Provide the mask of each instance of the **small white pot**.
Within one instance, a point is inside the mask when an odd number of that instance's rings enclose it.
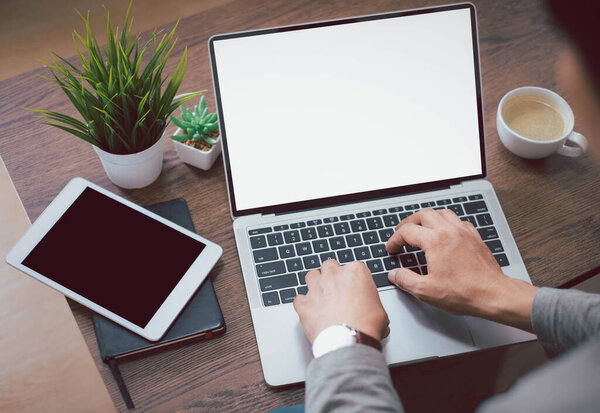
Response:
[[[195,167],[205,170],[209,170],[221,153],[221,141],[219,136],[215,145],[213,145],[209,151],[203,151],[172,139],[179,157],[184,162]],[[174,134],[177,135],[182,131],[179,127]]]
[[[163,159],[163,147],[166,134],[164,132],[162,136],[154,145],[143,151],[132,154],[113,154],[105,151],[94,145],[93,146],[101,161],[107,175],[112,182],[116,185],[123,188],[130,189],[142,188],[148,186],[156,180],[162,171]]]

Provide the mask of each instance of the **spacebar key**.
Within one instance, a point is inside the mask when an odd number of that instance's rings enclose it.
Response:
[[[258,276],[261,277],[281,274],[285,272],[286,268],[285,267],[285,263],[282,261],[275,261],[277,262],[272,262],[261,264],[256,265],[256,268]]]

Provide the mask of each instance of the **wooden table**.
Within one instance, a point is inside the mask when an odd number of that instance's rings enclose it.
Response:
[[[141,190],[121,190],[108,180],[95,153],[89,145],[61,131],[43,125],[22,107],[48,108],[72,114],[73,110],[66,98],[56,87],[36,76],[45,71],[40,69],[1,82],[0,152],[32,222],[72,177],[81,176],[142,205],[182,197],[188,201],[197,232],[223,246],[225,253],[211,275],[229,329],[225,336],[123,364],[122,373],[138,408],[144,411],[204,410],[219,411],[262,411],[303,401],[304,389],[301,385],[280,389],[269,389],[264,382],[231,226],[222,159],[208,172],[189,167],[179,160],[170,141],[166,143],[163,173],[155,183]],[[574,280],[579,276],[598,272],[600,252],[599,169],[589,155],[575,159],[553,156],[544,160],[528,161],[515,157],[503,147],[497,137],[495,122],[497,104],[505,92],[518,86],[536,85],[553,89],[570,100],[556,82],[554,65],[564,41],[550,24],[541,4],[536,1],[475,1],[478,13],[489,179],[494,185],[534,284],[556,287]],[[207,102],[214,108],[214,103],[206,40],[213,34],[411,8],[446,3],[442,1],[342,1],[233,0],[181,21],[178,31],[179,46],[170,62],[171,72],[185,45],[189,48],[188,72],[180,91],[208,89]],[[408,411],[442,410],[449,411],[469,410],[493,393],[506,389],[510,384],[497,379],[498,370],[511,368],[510,350],[501,349],[391,369],[395,384]],[[72,303],[75,316],[118,409],[126,410],[107,367],[101,363],[89,311]],[[268,125],[268,113],[263,121]]]

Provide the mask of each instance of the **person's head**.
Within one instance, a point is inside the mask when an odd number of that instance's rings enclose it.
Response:
[[[560,83],[573,101],[576,111],[577,130],[587,137],[591,151],[600,160],[600,48],[597,43],[600,38],[600,6],[596,0],[547,0],[547,7],[557,24],[569,38],[572,46],[563,52],[558,63],[558,75]]]

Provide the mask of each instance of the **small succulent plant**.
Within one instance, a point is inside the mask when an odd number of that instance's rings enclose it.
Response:
[[[194,106],[192,111],[180,105],[181,119],[170,116],[171,121],[182,130],[182,134],[174,135],[173,139],[180,142],[186,142],[190,141],[195,142],[202,140],[211,146],[215,145],[217,142],[214,131],[218,130],[218,125],[217,114],[208,112],[204,95],[200,98],[199,104]]]

